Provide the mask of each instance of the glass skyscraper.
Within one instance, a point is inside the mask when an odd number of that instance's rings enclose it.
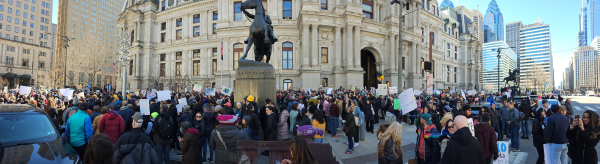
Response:
[[[585,0],[589,3],[585,7],[588,13],[587,14],[587,30],[586,35],[587,33],[586,39],[589,44],[593,38],[600,35],[600,0]]]
[[[549,24],[545,24],[538,18],[533,24],[527,25],[522,27],[520,32],[519,47],[520,69],[521,77],[520,81],[525,87],[532,86],[533,78],[538,79],[538,84],[540,79],[547,79],[548,85],[550,86],[554,86],[554,78],[553,61],[551,47],[551,37]],[[544,78],[539,78],[541,74]]]
[[[497,41],[495,42],[489,42],[483,44],[482,64],[483,68],[482,72],[483,86],[489,93],[497,92],[498,84],[500,81],[500,85],[503,86],[502,80],[509,75],[509,71],[517,69],[517,54],[503,41]],[[498,55],[497,48],[506,48],[501,51],[500,56],[500,61],[498,66]],[[500,76],[498,76],[498,70],[500,70]]]
[[[495,0],[492,0],[488,6],[488,8],[484,17],[484,43],[492,42],[497,41],[503,41],[504,39],[504,29],[503,16]]]
[[[581,12],[579,16],[579,24],[578,41],[578,45],[579,47],[584,46],[586,46],[588,41],[587,24],[587,8],[584,3],[585,0],[582,0],[582,5]]]
[[[506,42],[517,55],[517,57],[520,53],[519,43],[520,36],[520,32],[523,25],[521,21],[516,21],[518,22],[514,22],[506,24]],[[520,61],[518,57],[517,60],[517,68],[520,68]]]

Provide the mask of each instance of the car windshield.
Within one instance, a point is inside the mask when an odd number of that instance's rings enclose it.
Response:
[[[56,131],[46,115],[42,114],[23,114],[19,115],[13,114],[0,114],[0,134],[0,142],[5,146],[9,145],[24,144],[42,142],[50,141],[56,139],[57,137]]]

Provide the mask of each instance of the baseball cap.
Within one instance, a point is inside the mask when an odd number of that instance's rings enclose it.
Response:
[[[142,123],[143,121],[143,120],[142,116],[140,112],[135,112],[135,113],[132,117],[134,122],[135,121],[137,123]]]
[[[431,119],[431,115],[427,113],[425,113],[421,115],[421,118],[426,121],[427,126],[428,125],[431,125],[432,123]]]

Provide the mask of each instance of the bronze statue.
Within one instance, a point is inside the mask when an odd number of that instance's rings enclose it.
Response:
[[[273,29],[271,25],[271,21],[269,16],[264,14],[265,13],[264,8],[260,0],[247,0],[240,5],[240,9],[243,11],[245,15],[255,20],[250,26],[249,31],[249,35],[244,43],[249,45],[246,48],[244,55],[239,60],[245,60],[246,56],[252,45],[254,45],[255,61],[261,62],[266,55],[266,64],[270,61],[272,46],[277,40],[273,34]],[[255,9],[255,15],[252,15],[244,9]]]
[[[520,73],[519,69],[516,69],[511,72],[510,68],[509,71],[509,76],[504,78],[503,82],[506,81],[505,85],[506,83],[508,86],[508,82],[512,81],[515,82],[516,82],[518,74]]]

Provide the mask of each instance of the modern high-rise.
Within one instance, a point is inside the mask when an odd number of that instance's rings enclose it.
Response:
[[[520,32],[523,25],[521,21],[515,21],[517,22],[513,22],[506,24],[506,42],[517,55],[517,57],[520,53],[519,49],[520,50],[519,46]],[[520,58],[517,58],[517,68],[520,68]]]
[[[546,87],[551,88],[554,86],[554,78],[553,61],[551,45],[550,25],[543,23],[539,18],[532,24],[526,25],[521,28],[519,44],[520,51],[519,56],[520,60],[521,78],[520,80],[521,84],[529,89],[538,89],[535,91],[541,91],[545,84],[548,83]]]
[[[593,48],[595,47],[587,46],[583,46],[576,49],[578,50],[574,52],[573,56],[575,68],[576,77],[575,82],[575,89],[592,90],[596,89],[598,86],[598,51]]]
[[[586,8],[584,1],[586,0],[582,0],[582,6],[581,11],[579,17],[579,24],[578,41],[578,46],[586,46],[587,44],[588,33],[587,32],[587,6]]]
[[[571,74],[569,70],[569,67],[567,67],[563,73],[563,76],[562,83],[563,81],[562,85],[563,83],[562,90],[565,91],[570,91],[573,89],[570,86],[570,74]]]
[[[495,0],[492,0],[488,6],[484,19],[484,31],[485,35],[484,40],[485,43],[499,41],[504,41],[504,27],[503,16]]]
[[[509,71],[517,70],[517,54],[503,41],[497,41],[495,42],[489,42],[483,44],[483,51],[482,60],[483,68],[482,72],[483,86],[488,92],[492,93],[498,91],[498,83],[501,87],[505,85],[502,81],[505,77],[509,76]],[[500,55],[500,60],[497,56],[499,55],[497,51],[498,48],[502,48]],[[497,71],[500,70],[500,72]]]
[[[44,78],[51,78],[42,71],[49,69],[51,46],[52,39],[48,36],[51,31],[52,25],[50,21],[52,17],[52,0],[29,0],[25,1],[9,0],[0,0],[0,77],[1,75],[0,85],[8,86],[11,90],[19,86],[29,86],[36,87],[49,85]]]
[[[117,17],[121,12],[125,3],[124,0],[61,0],[59,2],[56,57],[55,74],[58,86],[67,86],[75,88],[85,88],[89,86],[95,88],[100,88],[105,85],[114,83],[116,71],[111,67],[116,58],[116,42],[118,38]],[[66,37],[71,38],[68,42]],[[64,48],[68,45],[68,48]]]
[[[600,0],[586,0],[587,2],[587,7],[586,5],[587,13],[587,32],[586,32],[588,36],[587,37],[588,42],[591,42],[592,39],[597,36],[600,36]]]

